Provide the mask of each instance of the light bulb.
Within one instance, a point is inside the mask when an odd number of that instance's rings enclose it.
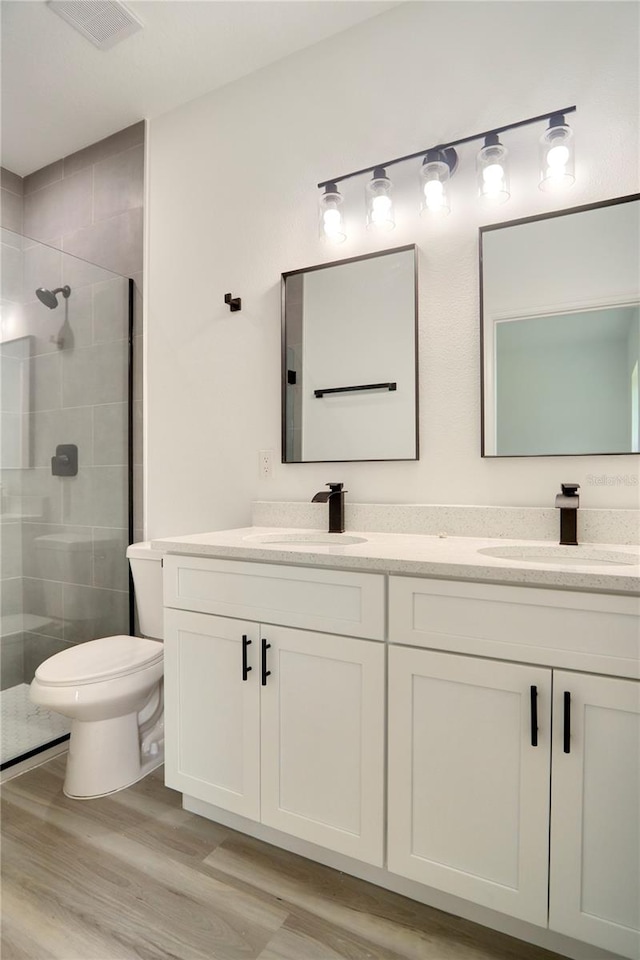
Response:
[[[445,215],[450,212],[447,185],[451,175],[457,165],[457,153],[451,148],[441,149],[436,149],[428,151],[424,159],[420,172],[423,199],[420,212],[434,214]]]
[[[346,238],[341,209],[340,209],[343,199],[334,182],[325,185],[325,193],[321,195],[320,200],[319,233],[321,238],[332,243],[342,243]]]
[[[486,136],[484,145],[476,157],[476,165],[478,181],[478,191],[480,200],[494,204],[505,202],[510,197],[507,161],[507,150],[500,142],[497,134],[493,133]]]
[[[388,230],[395,228],[395,222],[391,192],[391,183],[383,167],[374,168],[372,179],[365,184],[366,223],[367,229]]]
[[[565,167],[570,155],[569,149],[564,145],[558,145],[550,148],[547,154],[547,163],[549,167],[556,169]]]
[[[544,132],[540,140],[540,179],[539,186],[541,190],[554,190],[566,188],[574,183],[573,132],[565,123],[563,114],[555,114],[549,118],[549,127]]]

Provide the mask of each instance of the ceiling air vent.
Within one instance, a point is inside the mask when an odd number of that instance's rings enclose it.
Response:
[[[99,49],[108,49],[142,28],[143,24],[124,4],[115,0],[48,0],[48,6]]]

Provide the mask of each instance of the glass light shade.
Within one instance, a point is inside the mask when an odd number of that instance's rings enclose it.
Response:
[[[346,238],[341,207],[344,199],[334,184],[328,184],[320,198],[319,203],[319,236],[325,241],[336,244],[344,242]]]
[[[365,184],[366,220],[367,229],[384,231],[393,229],[395,225],[395,220],[391,190],[391,182],[382,168],[375,168],[372,179]]]
[[[441,160],[432,160],[423,163],[420,172],[422,187],[421,214],[430,213],[445,215],[450,212],[447,186],[450,178],[450,169],[447,163]]]
[[[540,177],[539,188],[546,191],[561,190],[570,186],[575,182],[574,165],[573,132],[564,122],[564,117],[561,123],[557,122],[552,118],[549,126],[540,139]]]
[[[510,196],[509,179],[507,161],[508,150],[495,138],[495,142],[489,142],[489,137],[476,157],[476,165],[479,197],[485,204],[498,204],[506,202]]]

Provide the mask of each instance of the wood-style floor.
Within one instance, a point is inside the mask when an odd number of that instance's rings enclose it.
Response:
[[[164,787],[161,770],[131,788],[103,799],[83,802],[66,799],[61,790],[65,759],[63,755],[2,786],[2,960],[309,960],[558,960],[556,955],[461,920],[278,849],[181,810],[181,795]]]

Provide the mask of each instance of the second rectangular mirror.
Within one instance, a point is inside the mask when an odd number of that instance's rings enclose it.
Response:
[[[283,463],[418,459],[417,360],[417,288],[416,247],[411,245],[347,260],[338,261],[282,274],[283,345],[282,428]]]
[[[483,456],[587,455],[637,453],[640,448],[640,400],[638,380],[640,317],[640,199],[633,196],[481,228],[481,293],[483,412]]]

